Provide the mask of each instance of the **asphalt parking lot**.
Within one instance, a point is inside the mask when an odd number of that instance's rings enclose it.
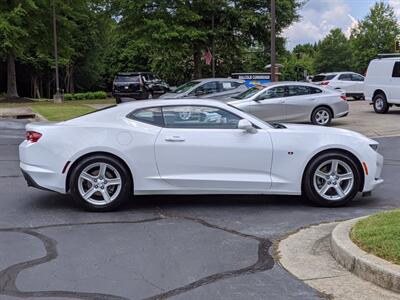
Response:
[[[24,135],[23,122],[0,122],[0,299],[232,299],[322,299],[321,295],[285,271],[274,259],[273,242],[302,227],[327,221],[342,220],[400,207],[398,180],[400,173],[400,138],[392,135],[400,134],[399,109],[393,109],[389,115],[377,115],[366,111],[365,102],[353,102],[350,117],[334,121],[334,126],[364,129],[371,136],[393,136],[378,139],[381,144],[379,151],[386,157],[383,175],[385,183],[376,190],[370,198],[359,197],[348,206],[341,208],[322,208],[313,206],[300,197],[254,196],[148,196],[136,197],[120,211],[111,213],[89,213],[83,211],[71,201],[69,196],[28,188],[18,169],[18,157],[17,148]]]

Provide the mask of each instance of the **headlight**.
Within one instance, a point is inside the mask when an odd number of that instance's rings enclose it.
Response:
[[[378,145],[380,144],[370,144],[370,147],[375,151],[379,150],[378,149]]]

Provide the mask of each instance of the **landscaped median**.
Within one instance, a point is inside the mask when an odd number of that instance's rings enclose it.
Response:
[[[400,293],[400,265],[396,264],[400,262],[400,210],[380,213],[372,216],[350,220],[338,224],[332,232],[331,237],[331,253],[340,264],[353,273],[364,279],[383,287]]]
[[[0,103],[0,109],[4,108],[9,110],[15,108],[15,109],[28,108],[44,117],[46,119],[50,121],[61,121],[70,119],[96,110],[95,105],[110,105],[115,104],[115,100],[111,99],[98,99],[94,100],[82,100],[66,101],[61,104],[56,104],[52,101],[34,101],[22,103]]]

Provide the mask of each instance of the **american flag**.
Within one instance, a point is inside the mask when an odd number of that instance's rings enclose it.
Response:
[[[205,62],[207,65],[211,65],[212,59],[212,54],[208,48],[207,48],[205,52],[204,53],[204,58]]]

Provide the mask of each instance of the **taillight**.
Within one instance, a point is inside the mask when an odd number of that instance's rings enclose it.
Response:
[[[345,95],[341,95],[340,98],[345,101],[347,101],[347,97]]]
[[[38,132],[32,131],[27,131],[26,134],[26,140],[30,142],[35,143],[42,137],[42,134]]]
[[[323,81],[322,80],[321,85],[328,85],[329,83],[329,81]]]

